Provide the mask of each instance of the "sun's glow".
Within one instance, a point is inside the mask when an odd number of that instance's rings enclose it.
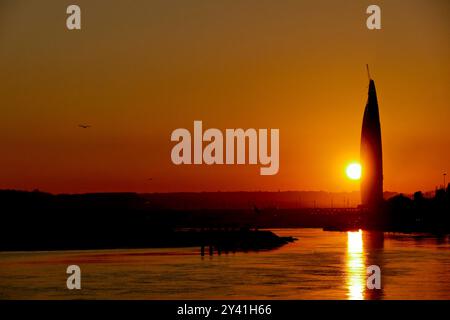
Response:
[[[347,177],[352,180],[359,180],[361,177],[361,165],[358,163],[352,163],[347,166],[346,171]]]

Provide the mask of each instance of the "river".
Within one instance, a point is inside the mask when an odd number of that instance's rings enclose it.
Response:
[[[450,238],[418,234],[392,234],[363,231],[355,232],[334,232],[317,229],[278,229],[273,231],[279,235],[297,237],[297,241],[271,251],[226,253],[200,256],[200,248],[180,248],[31,252],[0,252],[0,299],[450,299]],[[81,268],[81,290],[67,290],[66,285],[66,267],[73,264]],[[366,268],[370,265],[378,265],[381,271],[381,289],[368,289],[366,285]]]

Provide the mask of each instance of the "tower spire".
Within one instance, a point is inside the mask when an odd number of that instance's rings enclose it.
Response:
[[[371,80],[370,71],[369,70],[369,66],[370,65],[366,64],[367,75],[368,75],[369,80]]]

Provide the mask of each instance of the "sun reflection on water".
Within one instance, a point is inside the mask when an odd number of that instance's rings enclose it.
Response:
[[[363,239],[362,234],[362,230],[360,230],[356,232],[347,232],[347,247],[346,266],[347,276],[346,283],[348,290],[348,299],[353,300],[364,300],[365,280],[364,255]]]

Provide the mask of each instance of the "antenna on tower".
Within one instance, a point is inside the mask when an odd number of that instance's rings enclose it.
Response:
[[[369,80],[371,80],[371,78],[368,64],[366,64],[366,67]]]

